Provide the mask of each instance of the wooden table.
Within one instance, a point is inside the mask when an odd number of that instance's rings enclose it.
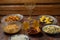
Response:
[[[35,35],[31,35],[29,36],[31,40],[60,40],[60,34],[52,35],[45,34],[43,31],[42,33],[40,33]],[[0,40],[8,40],[10,36],[11,35],[8,35],[4,34],[2,28],[1,23],[0,26]],[[60,20],[60,16],[53,16],[56,17],[58,21],[57,25],[59,25],[60,23],[59,24]],[[32,17],[36,18],[38,16],[32,16]],[[24,16],[27,17],[29,16]]]

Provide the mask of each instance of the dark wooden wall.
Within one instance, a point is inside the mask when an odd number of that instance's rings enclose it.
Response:
[[[29,15],[27,10],[29,10],[24,7],[24,3],[28,2],[32,2],[36,3],[36,6],[33,10],[33,14],[31,15],[39,15],[43,14],[56,15],[60,15],[60,0],[0,0],[0,15],[4,15],[17,13],[25,15]]]
[[[59,3],[60,1],[60,0],[0,0],[0,4],[4,4],[5,2],[5,4],[12,3],[21,3],[30,2],[41,3]]]

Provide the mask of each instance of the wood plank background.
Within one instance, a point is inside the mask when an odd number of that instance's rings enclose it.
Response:
[[[29,2],[40,3],[60,3],[60,0],[0,0],[0,4],[2,4],[7,3],[5,4],[12,3],[24,3]]]
[[[27,10],[29,9],[27,9],[23,6],[23,3],[30,2],[38,3],[40,5],[36,5],[36,6],[33,10],[33,14],[31,15],[40,15],[44,14],[55,15],[60,15],[60,0],[0,0],[0,15],[5,15],[14,13],[12,14],[17,13],[24,15],[29,15]],[[21,3],[22,5],[20,5]]]
[[[45,14],[52,15],[60,15],[60,0],[0,0],[0,15],[15,14],[13,13],[17,14],[16,13],[24,15],[29,15],[28,12],[29,12],[27,8],[25,8],[24,3],[31,2],[37,3],[36,4],[36,6],[33,10],[33,14],[31,15],[41,15]]]
[[[41,15],[45,14],[50,15],[60,15],[60,5],[36,5],[36,6],[33,10],[33,14],[31,15]],[[1,5],[0,8],[0,15],[4,15],[17,13],[20,14],[25,15],[29,15],[29,9],[28,9],[23,5]]]

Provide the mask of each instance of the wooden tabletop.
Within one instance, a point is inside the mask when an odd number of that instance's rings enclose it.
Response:
[[[60,40],[60,34],[51,35],[47,34],[46,35],[43,31],[42,33],[39,33],[35,35],[29,35],[30,39],[33,40]],[[1,24],[0,25],[0,40],[9,40],[10,36],[11,35],[7,35],[3,32]],[[58,21],[57,25],[59,25],[60,23],[60,16],[53,16],[56,17]],[[31,16],[35,18],[38,16]],[[27,17],[29,16],[24,16]]]

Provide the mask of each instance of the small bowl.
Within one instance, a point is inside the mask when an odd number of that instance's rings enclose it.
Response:
[[[51,25],[52,24],[53,25],[57,24],[58,21],[57,20],[55,17],[48,15],[42,15],[37,18],[40,20],[39,18],[41,18],[41,16],[45,16],[50,18],[54,21],[50,24]],[[50,25],[44,23],[40,22],[45,25]]]
[[[53,26],[57,28],[60,28],[60,26],[56,25],[47,25],[43,27],[42,30],[44,32],[48,34],[56,34],[60,33],[60,32],[50,33],[45,31],[44,28],[47,27],[52,26],[53,28]]]
[[[19,14],[11,14],[6,16],[5,16],[1,19],[1,23],[6,24],[10,23],[10,22],[6,22],[5,19],[9,16],[17,16],[21,19],[17,20],[20,21],[23,19],[23,15]],[[13,21],[13,22],[17,22],[18,21]],[[11,22],[11,23],[12,23],[12,22]]]
[[[23,36],[25,40],[30,40],[30,39],[27,35],[23,34],[17,34],[19,35],[15,35],[11,36],[10,40],[15,40],[16,38],[19,39],[22,37],[23,39]],[[21,38],[21,40],[22,40],[22,39]]]

